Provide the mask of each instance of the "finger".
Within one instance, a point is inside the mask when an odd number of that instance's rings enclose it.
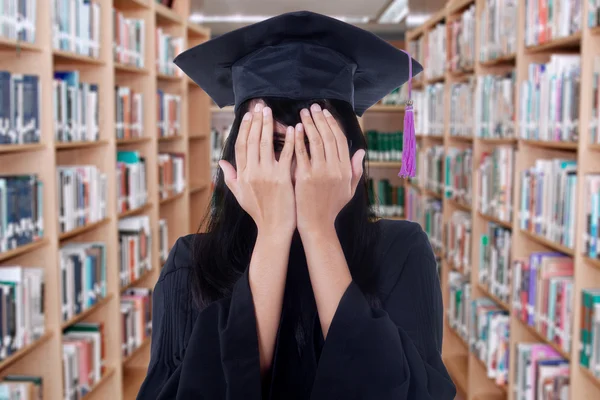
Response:
[[[352,171],[351,190],[352,196],[354,196],[358,183],[362,177],[363,171],[363,163],[365,152],[363,149],[359,149],[354,154],[351,161]]]
[[[313,121],[322,140],[324,149],[325,159],[327,161],[332,161],[339,162],[340,158],[339,157],[336,138],[331,130],[329,125],[321,108],[318,104],[313,104],[311,107],[311,112]]]
[[[259,162],[259,151],[261,131],[262,130],[263,114],[262,115],[263,105],[259,103],[257,103],[254,109],[250,130],[248,138],[247,151],[247,166],[257,166]]]
[[[298,123],[295,128],[295,137],[294,142],[295,148],[295,152],[297,163],[298,168],[306,169],[310,166],[310,162],[307,151],[304,139],[304,128],[302,124]]]
[[[227,186],[234,195],[235,197],[237,190],[237,173],[235,169],[228,161],[224,160],[220,160],[218,163],[223,173],[225,182]]]
[[[238,130],[238,134],[235,145],[235,154],[236,164],[237,170],[241,172],[245,169],[247,161],[247,141],[252,118],[252,113],[247,112],[243,117]]]
[[[260,140],[259,161],[261,163],[273,163],[274,159],[273,130],[273,123],[272,112],[269,107],[264,107],[262,111],[263,112],[262,131]]]
[[[327,109],[323,109],[323,114],[336,140],[339,159],[341,162],[348,163],[350,162],[348,140],[338,123],[331,113]]]
[[[284,146],[281,152],[279,159],[279,163],[283,166],[289,168],[291,165],[291,161],[293,157],[294,153],[294,147],[295,137],[294,128],[288,126],[286,131],[285,142]]]
[[[300,114],[304,133],[308,138],[310,151],[310,158],[312,162],[316,165],[324,163],[325,159],[325,155],[323,145],[323,141],[315,125],[308,109],[303,109]]]

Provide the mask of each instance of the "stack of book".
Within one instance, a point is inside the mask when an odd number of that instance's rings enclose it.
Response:
[[[512,219],[512,208],[513,174],[515,153],[513,148],[509,147],[498,147],[490,152],[484,152],[481,157],[478,174],[478,180],[479,195],[478,210],[483,214],[497,218],[501,221],[511,223]]]
[[[158,137],[166,137],[177,136],[181,134],[181,96],[164,92],[161,90],[157,90],[157,115],[158,119],[157,124],[157,133]]]
[[[588,6],[587,25],[590,27],[595,27],[600,26],[600,2],[597,0],[589,0],[588,2]]]
[[[8,251],[33,242],[42,238],[44,234],[43,205],[43,184],[36,175],[11,175],[0,176],[0,253]]]
[[[376,185],[377,187],[375,192],[375,185],[373,180],[369,179],[368,184],[369,198],[372,206],[376,214],[383,217],[400,217],[404,215],[404,187],[401,183],[399,186],[392,185],[389,180],[385,179],[377,181]]]
[[[570,353],[572,342],[573,315],[575,310],[574,303],[574,279],[573,275],[574,263],[572,258],[556,252],[537,252],[530,254],[529,258],[515,260],[513,264],[512,291],[512,309],[514,314],[527,325],[534,328],[540,335],[566,352]]]
[[[403,137],[403,133],[399,131],[397,132],[381,132],[374,130],[369,130],[365,133],[367,141],[368,160],[373,161],[400,161],[402,157]]]
[[[520,228],[568,248],[574,248],[575,238],[575,228],[577,195],[576,191],[577,185],[577,164],[576,160],[560,159],[537,159],[534,166],[521,172],[521,185],[519,223]]]
[[[118,224],[119,234],[120,278],[120,286],[124,287],[137,280],[147,272],[152,269],[151,250],[151,246],[152,240],[150,228],[150,220],[148,216],[139,216],[120,219]]]
[[[53,6],[52,20],[53,30],[53,48],[59,50],[66,51],[94,58],[99,58],[101,26],[100,28],[101,12],[99,1],[85,0],[53,0]]]
[[[522,139],[546,141],[577,142],[579,126],[579,97],[580,89],[581,57],[577,55],[565,55],[553,54],[547,64],[529,64],[529,80],[523,82],[521,86],[519,135]]]
[[[449,148],[446,155],[444,179],[445,179],[445,197],[456,201],[464,205],[470,205],[472,201],[472,179],[473,163],[472,148],[463,149],[453,148]]]
[[[73,324],[64,330],[62,339],[64,391],[66,399],[80,399],[90,392],[96,383],[100,381],[105,370],[105,356],[104,327],[103,323],[89,322]]]
[[[480,297],[471,301],[469,328],[469,344],[472,352],[485,364],[487,372],[487,377],[493,379],[498,386],[505,386],[508,382],[509,359],[510,347],[510,317],[508,312],[499,307],[493,300],[485,297]]]
[[[471,292],[471,285],[467,277],[460,273],[453,271],[449,271],[448,280],[449,296],[447,312],[448,321],[451,328],[468,344],[469,341],[470,300]]]
[[[148,196],[146,170],[146,160],[136,151],[117,151],[117,171],[116,175],[117,189],[117,206],[118,212],[124,212],[141,207],[147,203]]]
[[[115,86],[115,95],[116,139],[122,139],[141,138],[144,134],[143,123],[144,117],[143,113],[144,107],[143,98],[143,94],[135,91],[129,87],[121,86]]]
[[[168,232],[168,223],[167,219],[159,219],[159,256],[161,264],[165,263],[168,257],[170,249],[169,247]]]
[[[584,198],[585,206],[585,211],[584,254],[593,259],[600,259],[600,231],[599,227],[600,219],[600,174],[585,175],[585,194]]]
[[[444,167],[444,147],[441,145],[434,146],[423,148],[418,147],[416,155],[416,166],[417,175],[410,181],[421,187],[432,191],[441,195],[443,191],[444,184],[442,180]]]
[[[518,343],[516,347],[516,359],[515,363],[516,367],[514,387],[515,393],[515,399],[568,399],[570,391],[570,368],[569,361],[565,359],[555,350],[550,345],[539,343]]]
[[[444,23],[440,23],[434,28],[428,32],[427,45],[425,52],[425,63],[424,74],[426,79],[437,79],[443,77],[446,70],[446,53],[447,55],[446,46],[446,26]]]
[[[487,0],[483,2],[483,7],[480,18],[480,39],[479,60],[483,62],[490,61],[516,54],[517,50],[516,40],[518,28],[517,24],[518,18],[518,0]]]
[[[185,154],[181,153],[158,153],[158,166],[159,190],[160,198],[164,199],[184,191],[185,187]]]
[[[600,289],[597,288],[593,289],[582,289],[582,298],[580,320],[580,338],[581,342],[579,354],[580,365],[590,370],[595,377],[600,377]]]
[[[140,68],[144,68],[145,52],[145,19],[129,18],[125,17],[123,13],[113,7],[113,58],[115,62]]]
[[[448,23],[449,39],[449,57],[448,70],[452,72],[459,72],[473,69],[475,62],[475,39],[476,33],[475,4],[473,4],[461,14],[460,18]]]
[[[167,33],[165,33],[161,27],[156,27],[156,67],[158,73],[171,76],[183,76],[182,70],[173,63],[175,57],[184,50],[184,41],[182,37],[176,37]]]
[[[146,339],[150,337],[152,326],[152,289],[146,288],[136,288],[128,288],[121,296],[120,301],[120,307],[123,330],[122,339],[122,355],[126,357],[130,355],[144,343]]]
[[[36,39],[36,26],[37,18],[36,5],[36,0],[5,0],[0,5],[2,16],[0,20],[0,37],[13,40],[30,43],[35,43]]]
[[[592,109],[591,112],[589,125],[590,135],[590,144],[600,144],[600,137],[599,133],[600,123],[600,57],[596,57],[594,60],[593,71]]]
[[[442,136],[444,132],[444,89],[445,87],[443,83],[438,83],[431,85],[427,85],[424,91],[417,91],[413,92],[414,109],[419,111],[415,115],[415,133],[427,136]]]
[[[455,211],[452,214],[446,228],[446,232],[444,236],[445,242],[444,248],[446,251],[446,259],[451,265],[453,269],[458,271],[467,276],[470,274],[471,266],[471,245],[472,222],[470,213],[462,211]]]
[[[6,375],[0,381],[0,393],[2,393],[6,399],[10,399],[39,400],[43,399],[43,380],[41,376],[19,375]]]
[[[53,111],[56,142],[68,142],[95,141],[99,140],[100,129],[99,128],[99,108],[98,85],[94,83],[92,84],[80,81],[80,76],[78,71],[55,71],[53,83]]]
[[[93,242],[89,243],[70,243],[59,249],[61,294],[61,311],[62,321],[66,322],[93,306],[100,300],[106,297],[107,292],[106,281],[106,251],[105,244],[100,242]]]
[[[81,165],[79,166],[57,166],[57,172],[59,217],[58,215],[60,233],[68,232],[82,226],[100,221],[106,217],[106,201],[107,197],[106,180],[106,175],[99,170],[96,166],[90,165]]]
[[[449,127],[451,136],[468,137],[473,137],[474,127],[474,118],[473,111],[475,108],[474,98],[475,90],[475,83],[472,78],[467,82],[453,83],[450,87],[450,116]]]
[[[494,139],[515,138],[515,132],[516,111],[515,100],[515,84],[516,74],[513,72],[505,75],[478,75],[475,93],[474,105],[475,113],[475,133],[477,137],[485,139]]]
[[[41,105],[40,100],[41,92],[38,75],[30,75],[16,74],[6,71],[0,71],[0,145],[7,144],[13,144],[36,143],[40,142],[40,119]]]
[[[556,39],[570,36],[580,31],[582,22],[583,6],[581,1],[566,0],[525,0],[526,13],[525,30],[525,45],[529,47],[545,43]]]
[[[488,222],[480,238],[479,265],[478,276],[479,284],[485,288],[494,296],[498,299],[506,303],[510,303],[511,294],[510,290],[511,286],[511,274],[510,270],[511,266],[510,258],[511,248],[511,231],[492,222]]]

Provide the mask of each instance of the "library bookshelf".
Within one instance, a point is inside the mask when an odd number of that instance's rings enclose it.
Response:
[[[585,18],[590,2],[583,2],[582,32],[532,47],[525,47],[526,1],[518,1],[518,26],[516,35],[517,53],[484,62],[478,60],[481,37],[481,17],[486,0],[451,0],[423,25],[407,33],[406,40],[410,42],[423,38],[425,43],[436,24],[456,20],[468,8],[475,4],[475,68],[458,73],[445,72],[444,76],[426,81],[422,78],[417,80],[417,88],[436,82],[445,82],[444,95],[444,134],[442,140],[435,143],[428,136],[418,136],[425,147],[442,143],[446,154],[449,148],[472,149],[473,201],[468,206],[443,197],[443,220],[446,225],[454,211],[466,211],[471,213],[471,246],[470,299],[489,297],[510,314],[510,344],[508,380],[507,385],[499,385],[487,378],[486,367],[470,349],[467,343],[450,327],[446,313],[444,319],[443,359],[461,397],[469,400],[514,398],[516,366],[515,357],[517,343],[545,343],[554,347],[562,357],[570,361],[570,399],[585,399],[600,398],[600,379],[579,364],[581,289],[600,287],[600,263],[585,256],[584,228],[586,224],[584,179],[587,174],[600,172],[599,146],[591,145],[588,128],[591,117],[593,84],[592,75],[594,58],[600,55],[600,31],[596,28],[589,28]],[[547,62],[553,53],[579,54],[581,58],[581,75],[579,100],[579,137],[576,143],[545,142],[519,139],[483,139],[478,137],[464,138],[450,135],[450,85],[467,77],[516,71],[515,96],[516,124],[515,137],[518,137],[521,87],[520,83],[528,78],[528,64],[535,62]],[[481,247],[480,239],[488,222],[493,222],[512,231],[510,259],[522,258],[539,251],[554,251],[573,257],[574,271],[572,345],[569,353],[548,341],[533,328],[524,323],[511,312],[512,305],[500,300],[477,282]],[[522,171],[533,166],[537,159],[557,157],[577,160],[576,240],[573,250],[520,229],[518,215],[521,188],[519,177]],[[513,170],[512,221],[504,222],[479,212],[479,182],[476,176],[482,154],[502,146],[509,146],[517,150]],[[449,272],[455,268],[447,257],[442,257],[441,281],[445,310],[449,303]]]
[[[25,43],[4,39],[0,39],[0,70],[39,76],[41,99],[40,123],[41,139],[40,144],[0,145],[0,175],[37,174],[43,183],[44,238],[37,242],[0,254],[0,265],[40,266],[45,270],[45,336],[0,362],[0,376],[19,374],[42,376],[44,399],[64,399],[62,369],[62,330],[69,325],[79,321],[103,322],[105,354],[103,376],[86,396],[85,400],[100,399],[134,399],[145,374],[149,359],[149,338],[132,355],[122,357],[120,302],[119,267],[118,220],[127,216],[146,215],[150,217],[152,240],[152,268],[131,286],[153,288],[163,267],[159,255],[159,219],[167,219],[169,249],[180,236],[197,231],[201,216],[209,205],[211,193],[210,146],[210,104],[208,96],[185,76],[175,77],[158,74],[155,61],[157,57],[155,28],[162,27],[165,32],[183,38],[185,49],[210,39],[210,30],[188,22],[191,0],[176,0],[172,9],[157,4],[155,0],[95,0],[100,6],[100,54],[98,59],[52,49],[52,4],[51,0],[37,0],[36,43]],[[106,247],[107,297],[88,310],[65,323],[61,321],[60,308],[59,248],[69,242],[103,241]],[[96,142],[58,143],[55,138],[53,115],[53,73],[58,70],[77,70],[83,82],[98,84],[100,140]],[[107,217],[103,220],[59,235],[56,166],[92,163],[107,176]],[[117,212],[116,152],[121,150],[136,150],[146,159],[148,200],[147,205],[122,213]],[[116,63],[113,58],[113,7],[129,18],[143,19],[145,24],[144,69]],[[115,85],[127,86],[144,95],[143,137],[134,139],[115,139]],[[159,198],[157,158],[160,152],[177,152],[185,155],[185,191],[169,198]],[[157,94],[158,89],[181,96],[180,135],[166,140],[157,137]]]

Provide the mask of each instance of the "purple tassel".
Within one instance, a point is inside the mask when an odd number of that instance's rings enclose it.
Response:
[[[403,139],[402,162],[401,169],[398,175],[400,177],[414,177],[416,169],[416,143],[414,123],[414,116],[412,104],[410,100],[405,109]]]

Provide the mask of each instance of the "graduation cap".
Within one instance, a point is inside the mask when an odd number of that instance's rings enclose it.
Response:
[[[174,63],[207,93],[219,107],[234,105],[236,110],[245,100],[263,97],[281,97],[300,100],[323,99],[336,99],[345,101],[352,105],[357,116],[361,116],[370,107],[393,90],[409,82],[409,100],[406,110],[402,169],[399,175],[414,176],[414,161],[415,143],[410,81],[412,77],[422,71],[422,66],[407,53],[393,46],[374,34],[352,25],[324,15],[306,11],[299,11],[280,15],[227,33],[187,50],[176,57]]]

